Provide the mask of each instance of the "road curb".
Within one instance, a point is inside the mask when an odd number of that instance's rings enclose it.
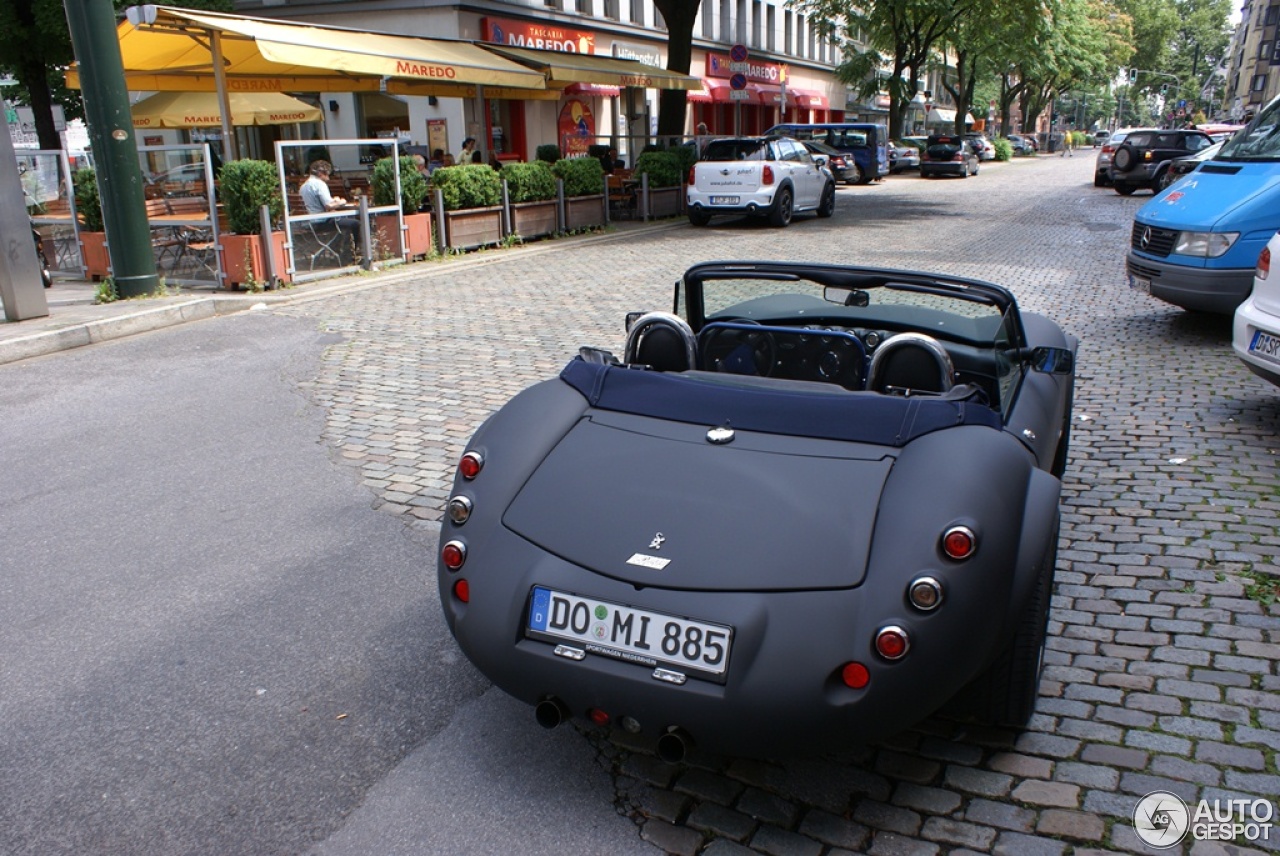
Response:
[[[509,250],[482,252],[447,258],[433,264],[398,265],[372,274],[348,276],[323,285],[298,287],[269,292],[195,297],[175,303],[97,319],[69,323],[61,327],[0,339],[0,365],[109,341],[177,325],[255,309],[302,303],[416,279],[430,279],[478,266],[515,261],[526,256],[570,249],[586,243],[614,241],[638,233],[644,234],[685,225],[683,218],[634,225],[615,231],[566,237],[533,243]],[[87,308],[93,304],[81,303],[53,308]]]

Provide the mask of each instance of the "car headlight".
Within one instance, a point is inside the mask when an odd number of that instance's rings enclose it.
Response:
[[[1181,232],[1173,251],[1178,254],[1208,258],[1218,258],[1227,252],[1239,237],[1240,233],[1230,232],[1219,233],[1215,232]]]

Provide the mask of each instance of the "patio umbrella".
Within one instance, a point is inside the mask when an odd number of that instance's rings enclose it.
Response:
[[[217,92],[160,92],[134,104],[132,110],[134,128],[177,128],[186,129],[220,126],[222,121]],[[231,125],[238,126],[289,124],[320,121],[323,112],[315,106],[279,92],[229,92]]]

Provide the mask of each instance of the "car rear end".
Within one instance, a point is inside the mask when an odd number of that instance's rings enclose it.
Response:
[[[766,141],[755,139],[721,139],[707,143],[701,159],[690,168],[686,195],[689,211],[707,214],[763,214],[770,210],[781,177],[778,168],[768,162],[769,148]]]
[[[1110,169],[1115,150],[1122,143],[1129,133],[1129,128],[1118,131],[1111,135],[1103,142],[1095,162],[1095,176],[1094,185],[1099,187],[1111,185]]]
[[[1275,385],[1280,386],[1280,233],[1276,234],[1259,255],[1251,294],[1235,311],[1233,333],[1233,350],[1250,371]]]
[[[949,175],[967,176],[969,172],[968,160],[970,156],[962,138],[953,136],[931,136],[921,157],[920,170],[922,176]]]

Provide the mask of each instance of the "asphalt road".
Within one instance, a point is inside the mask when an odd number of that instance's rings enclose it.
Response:
[[[0,760],[0,853],[309,853],[322,854],[658,853],[1077,853],[1140,849],[1130,825],[1136,798],[1160,786],[1186,796],[1276,797],[1280,733],[1280,616],[1245,594],[1246,573],[1275,567],[1277,391],[1248,374],[1229,352],[1229,324],[1166,307],[1123,286],[1122,254],[1132,214],[1145,199],[1092,188],[1092,156],[986,165],[970,180],[895,178],[876,186],[841,189],[834,219],[801,218],[785,231],[743,221],[496,252],[463,267],[423,265],[421,276],[301,305],[222,318],[0,367],[0,652]],[[695,261],[742,257],[805,259],[951,271],[1010,285],[1025,308],[1049,314],[1082,339],[1072,462],[1067,476],[1062,551],[1040,711],[1027,734],[989,733],[932,721],[886,744],[827,758],[755,762],[698,756],[693,767],[667,767],[646,748],[569,728],[543,732],[527,709],[494,690],[459,656],[441,621],[434,585],[435,529],[454,462],[478,422],[520,388],[552,374],[584,343],[620,349],[625,311],[669,307],[672,282]]]

